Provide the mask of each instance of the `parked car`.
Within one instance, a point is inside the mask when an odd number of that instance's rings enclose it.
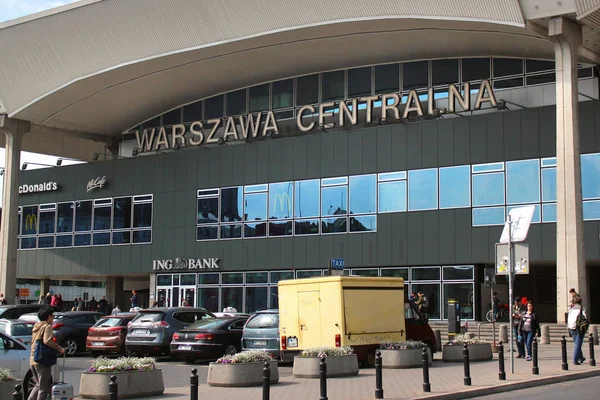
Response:
[[[32,334],[32,330],[36,322],[29,321],[25,321],[17,319],[0,319],[0,332],[4,333],[10,336],[27,345],[31,345]]]
[[[39,318],[38,317],[37,312],[33,313],[30,313],[24,314],[18,317],[19,320],[24,321],[39,322]]]
[[[216,313],[212,313],[218,318],[225,317],[244,317],[248,318],[252,315],[247,313],[233,312],[214,312]]]
[[[242,336],[242,351],[262,349],[267,351],[278,358],[280,357],[279,336],[279,311],[274,309],[260,311],[252,315],[248,320],[244,328]]]
[[[106,316],[99,319],[96,324],[88,329],[86,341],[86,348],[94,358],[105,354],[115,354],[126,355],[125,346],[125,340],[127,333],[127,326],[138,313],[120,313],[116,315]]]
[[[200,321],[174,333],[170,347],[171,356],[176,359],[192,362],[196,359],[215,359],[227,354],[235,354],[241,350],[241,339],[244,325],[248,319],[248,316],[236,317],[220,317],[216,319],[209,319]]]
[[[37,313],[42,308],[46,306],[45,304],[19,304],[17,305],[8,305],[0,306],[0,318],[7,319],[16,319],[20,318],[23,314],[32,313]]]
[[[74,356],[77,352],[85,349],[85,347],[88,330],[104,315],[98,312],[75,311],[75,312],[54,313],[54,323],[52,327],[54,331],[54,338],[58,344],[65,348],[65,353],[67,357]]]
[[[0,333],[0,367],[9,369],[14,377],[18,379],[23,379],[23,390],[25,393],[24,398],[27,398],[31,390],[35,385],[29,363],[31,351],[29,347],[4,333]]]
[[[169,355],[172,337],[175,332],[197,322],[202,320],[216,318],[211,312],[203,308],[183,307],[174,307],[172,308],[154,308],[143,310],[134,318],[128,326],[128,330],[125,342],[126,350],[132,354],[141,355]]]

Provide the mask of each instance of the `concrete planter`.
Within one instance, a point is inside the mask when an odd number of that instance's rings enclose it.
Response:
[[[18,385],[23,385],[23,381],[21,380],[14,380],[10,381],[0,382],[0,399],[12,399],[12,395],[15,390],[15,386]],[[21,393],[24,393],[24,389],[22,387]]]
[[[492,354],[491,343],[485,343],[483,344],[472,344],[468,345],[469,353],[469,360],[472,362],[492,360]],[[445,345],[443,348],[443,362],[463,362],[463,352],[464,346],[460,345]]]
[[[356,354],[351,355],[337,356],[332,356],[326,357],[327,373],[327,377],[336,377],[353,376],[358,375],[359,371],[358,359]],[[316,357],[304,357],[294,356],[293,374],[295,377],[304,378],[319,378],[319,372],[320,358]]]
[[[165,389],[163,379],[162,370],[158,369],[153,370],[107,373],[95,373],[83,372],[81,376],[80,385],[80,397],[86,399],[109,400],[108,390],[109,391],[110,376],[115,375],[117,378],[116,382],[118,385],[118,399],[143,398],[151,396],[159,396],[163,394]]]
[[[379,349],[382,359],[382,367],[392,369],[411,368],[422,367],[422,349],[392,350]],[[432,356],[429,348],[427,348],[428,359],[430,366],[432,363]]]
[[[208,386],[225,387],[239,387],[258,386],[262,385],[262,381],[264,362],[242,363],[237,364],[223,363],[218,363],[210,362],[209,367],[207,380]],[[277,361],[270,361],[270,384],[276,384],[279,380],[279,375]]]

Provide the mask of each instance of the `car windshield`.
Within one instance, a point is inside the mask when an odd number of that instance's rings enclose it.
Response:
[[[163,320],[165,315],[163,312],[142,312],[135,317],[132,322],[158,322]]]
[[[0,316],[9,308],[7,307],[0,307]]]
[[[32,335],[32,331],[34,324],[26,324],[18,323],[16,324],[12,324],[11,331],[12,336],[30,336]]]
[[[257,314],[248,321],[245,328],[250,328],[254,329],[259,328],[278,328],[279,320],[279,314],[274,314],[267,313],[263,314]]]
[[[93,326],[96,327],[116,327],[121,325],[122,318],[102,318]]]
[[[225,322],[222,320],[217,320],[210,318],[212,319],[207,319],[201,320],[189,326],[187,329],[195,329],[199,328],[206,329],[217,329],[221,327]]]

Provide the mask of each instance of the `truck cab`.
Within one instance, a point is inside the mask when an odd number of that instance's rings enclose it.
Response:
[[[414,303],[406,301],[404,305],[404,311],[407,340],[422,341],[428,345],[432,354],[437,351],[437,342],[433,331],[429,325],[426,316],[420,313]]]

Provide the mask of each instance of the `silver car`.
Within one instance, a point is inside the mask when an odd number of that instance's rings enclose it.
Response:
[[[279,311],[276,309],[269,309],[260,311],[252,315],[244,327],[242,338],[242,351],[251,350],[266,350],[275,357],[280,358],[279,335]]]
[[[35,324],[35,322],[16,319],[0,319],[0,332],[4,333],[12,337],[20,342],[30,346],[32,339],[32,330]]]

